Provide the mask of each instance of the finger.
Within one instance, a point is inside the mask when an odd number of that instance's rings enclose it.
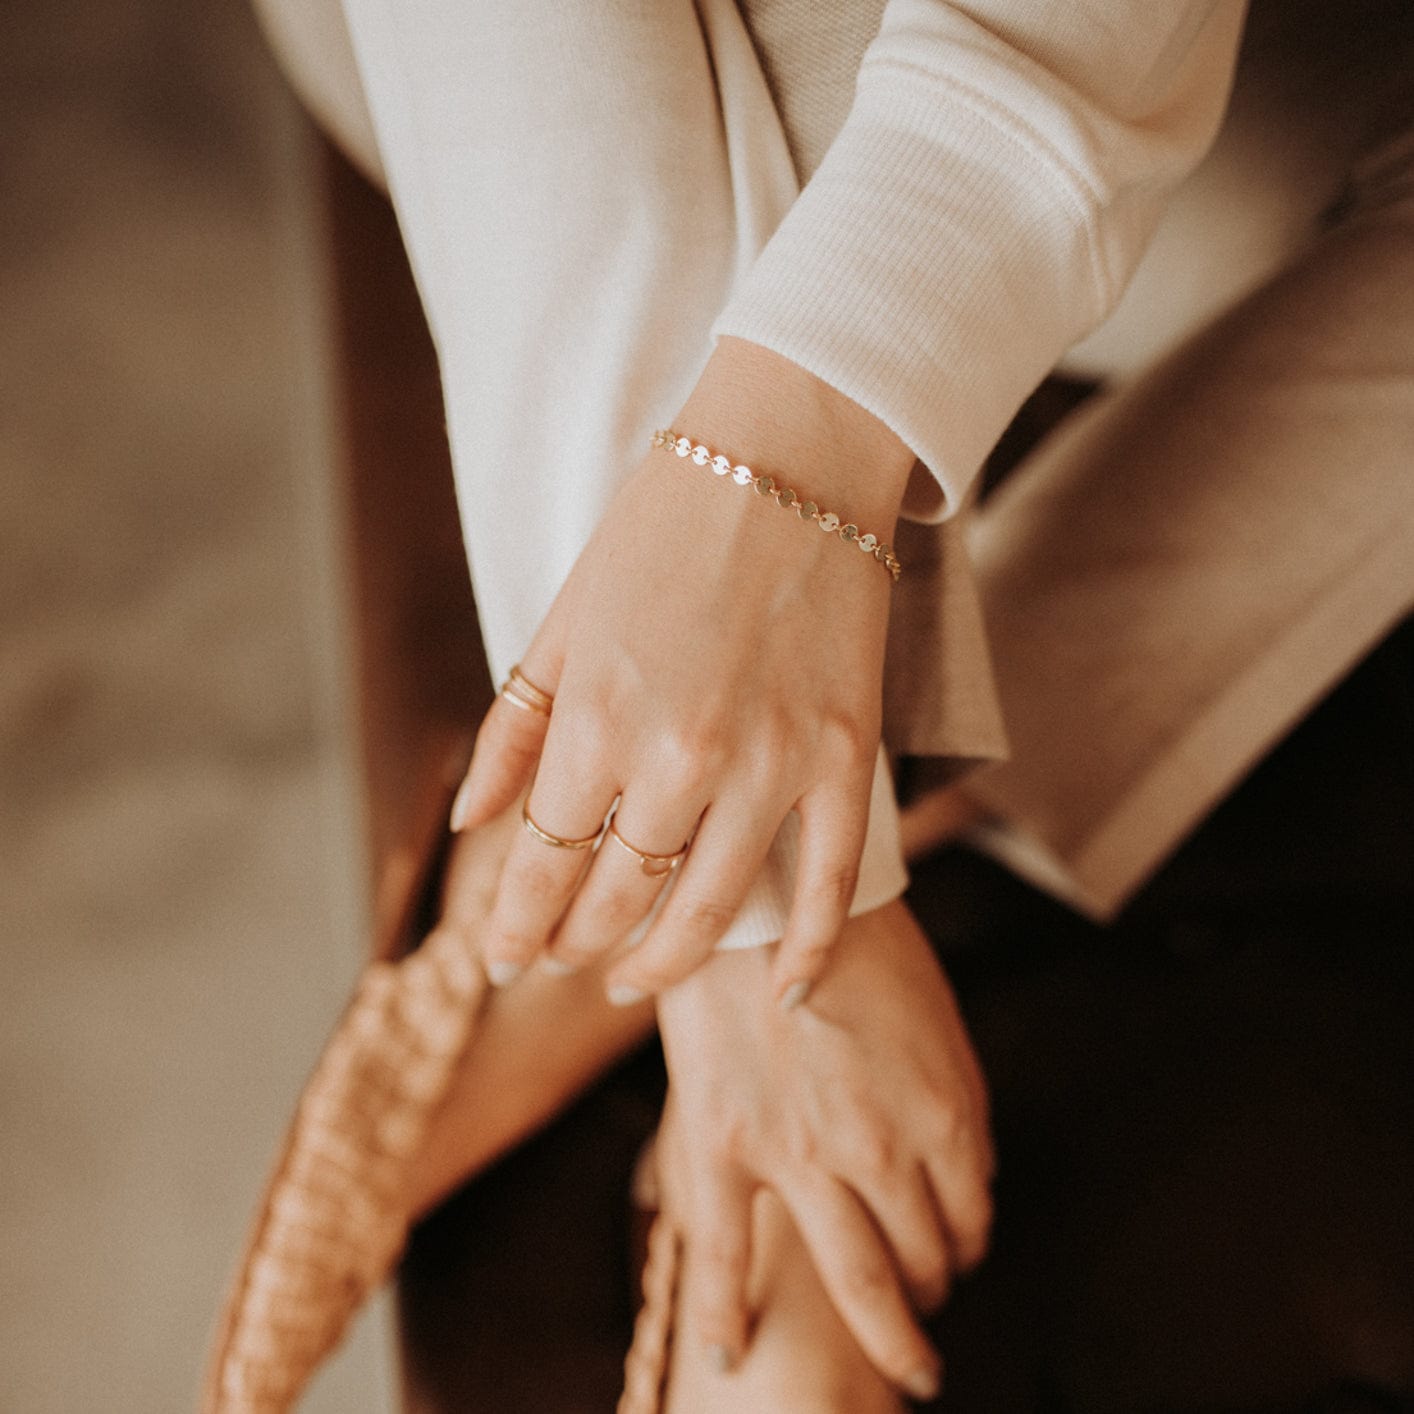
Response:
[[[986,1253],[993,1219],[993,1202],[989,1186],[990,1146],[983,1129],[979,1134],[970,1118],[952,1122],[940,1140],[929,1145],[925,1166],[945,1223],[957,1269],[965,1273],[978,1265]]]
[[[945,1031],[950,1037],[948,1049],[960,1077],[967,1101],[959,1110],[953,1083],[947,1082],[935,1089],[941,1121],[940,1146],[945,1146],[950,1136],[960,1133],[965,1125],[973,1152],[979,1156],[983,1180],[989,1184],[996,1174],[996,1156],[990,1121],[990,1095],[981,1063],[973,1047],[952,986],[937,960],[933,958],[930,965],[942,987],[949,1016]],[[931,952],[931,946],[914,916],[905,908],[895,916],[898,926],[912,930],[920,944]]]
[[[686,1262],[684,1280],[684,1306],[689,1327],[707,1350],[714,1366],[722,1372],[735,1367],[745,1353],[750,1323],[747,1289],[750,1270],[753,1185],[736,1166],[709,1164],[693,1175],[692,1223],[686,1234]]]
[[[971,1104],[971,1120],[977,1148],[980,1154],[984,1179],[989,1183],[995,1178],[997,1169],[995,1142],[991,1127],[991,1105],[989,1089],[979,1060],[973,1048],[965,1041],[958,1046],[959,1062],[964,1074],[967,1091]],[[963,1024],[959,1015],[959,1028]]]
[[[869,782],[858,778],[807,794],[797,805],[801,826],[795,890],[791,910],[773,969],[773,992],[778,1002],[788,1010],[803,1003],[823,970],[847,918],[855,893],[868,818]]]
[[[524,827],[517,832],[500,877],[494,908],[486,930],[483,958],[491,980],[500,987],[514,981],[544,948],[590,859],[592,847],[559,847]],[[561,717],[552,728],[525,810],[541,832],[570,841],[590,841],[597,835],[618,789],[600,753],[588,747],[589,733],[570,717]]]
[[[613,968],[605,982],[611,1001],[624,1005],[673,985],[694,971],[708,956],[737,913],[766,858],[783,816],[773,813],[727,812],[717,803],[708,807],[670,894],[644,940]]]
[[[948,1230],[942,1219],[929,1176],[921,1162],[899,1170],[869,1172],[851,1184],[882,1231],[907,1286],[915,1309],[924,1312],[934,1311],[944,1303],[949,1288],[950,1262]]]
[[[857,1197],[833,1179],[821,1174],[815,1181],[780,1187],[781,1196],[790,1210],[831,1301],[869,1359],[882,1374],[917,1399],[934,1399],[941,1384],[941,1360],[914,1319],[886,1246]]]
[[[549,725],[549,717],[512,704],[505,696],[497,695],[477,732],[470,764],[452,804],[449,825],[454,833],[479,827],[502,812],[518,798],[533,775],[541,754]]]
[[[974,1145],[984,1182],[989,1184],[996,1178],[997,1162],[995,1141],[990,1122],[990,1096],[980,1064],[969,1044],[958,1048],[961,1053],[959,1060],[965,1079],[965,1085],[970,1104],[970,1122],[974,1136]]]
[[[511,847],[521,830],[518,810],[508,809],[483,827],[457,836],[450,842],[442,883],[440,911],[442,920],[454,920],[477,939],[477,956],[493,909],[503,867]]]
[[[701,809],[684,798],[645,800],[630,787],[624,791],[610,827],[552,939],[547,960],[563,970],[574,970],[621,943],[652,909],[677,866],[669,860],[686,845]],[[650,856],[646,861],[635,850]]]

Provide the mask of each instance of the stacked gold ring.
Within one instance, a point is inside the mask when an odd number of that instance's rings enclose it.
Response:
[[[529,812],[527,800],[522,809],[522,819],[524,827],[533,837],[541,842],[557,848],[572,850],[581,850],[590,848],[599,840],[602,833],[602,827],[590,836],[580,839],[569,839],[557,836],[541,828],[532,818]]]
[[[500,694],[508,703],[524,710],[548,717],[553,705],[553,696],[531,683],[520,670],[519,665],[511,667],[507,680],[500,689]]]
[[[687,844],[672,854],[654,854],[642,851],[628,843],[617,830],[616,825],[611,821],[608,832],[621,847],[639,860],[641,871],[646,875],[653,878],[661,878],[673,872],[681,862],[687,851]]]

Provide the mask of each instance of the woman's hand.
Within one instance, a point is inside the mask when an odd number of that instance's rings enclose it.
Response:
[[[879,734],[890,575],[876,559],[712,470],[653,448],[629,478],[573,569],[521,663],[525,676],[555,699],[547,717],[498,698],[484,722],[452,823],[462,829],[494,817],[533,779],[527,811],[542,831],[571,842],[592,839],[618,797],[614,831],[597,850],[560,848],[523,830],[504,867],[483,957],[493,981],[504,984],[544,953],[571,968],[623,939],[653,906],[668,877],[634,855],[669,856],[692,842],[647,937],[608,974],[610,997],[626,1003],[678,982],[707,957],[744,900],[786,815],[795,809],[802,820],[796,894],[778,958],[774,994],[798,1000],[819,973],[853,899]],[[763,348],[724,338],[675,426],[884,539],[890,538],[913,456],[883,425],[827,385]]]
[[[940,1362],[911,1313],[940,1305],[955,1273],[970,1269],[983,1255],[990,1227],[993,1164],[984,1080],[946,981],[923,934],[902,902],[849,921],[808,1007],[785,1013],[770,1004],[763,949],[724,952],[659,1000],[659,1021],[670,1073],[670,1110],[659,1152],[665,1202],[683,1233],[686,1257],[682,1307],[689,1331],[729,1366],[745,1351],[751,1319],[747,1298],[753,1192],[766,1185],[783,1200],[841,1317],[880,1372],[917,1397],[927,1398],[938,1383]]]

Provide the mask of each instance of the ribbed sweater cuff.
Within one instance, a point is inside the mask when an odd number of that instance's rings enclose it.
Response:
[[[904,516],[926,522],[939,521],[957,510],[974,475],[1021,403],[1100,309],[1093,247],[1094,209],[1086,187],[1006,114],[963,87],[941,89],[936,75],[922,75],[891,59],[866,60],[854,109],[823,162],[713,326],[713,336],[732,335],[769,347],[840,390],[890,427],[915,453],[936,481],[915,480],[904,503]]]

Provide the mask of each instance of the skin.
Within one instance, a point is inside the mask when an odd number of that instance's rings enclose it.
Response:
[[[626,841],[648,854],[669,854],[692,842],[669,896],[642,941],[604,979],[611,997],[626,1004],[680,982],[706,959],[743,901],[787,812],[802,820],[797,888],[771,980],[776,997],[799,999],[821,973],[854,894],[880,727],[884,647],[892,580],[879,562],[726,478],[652,448],[633,471],[572,570],[521,664],[529,680],[555,697],[549,718],[498,700],[484,721],[453,822],[469,829],[497,815],[531,783],[529,813],[544,829],[569,840],[594,836],[619,796],[615,825]],[[798,366],[748,342],[723,338],[674,425],[712,439],[711,445],[778,480],[890,541],[914,456],[880,421]],[[646,877],[627,850],[557,850],[523,832],[506,861],[482,953],[493,981],[506,985],[551,951],[565,965],[582,965],[628,932],[651,908],[664,881]]]
[[[756,1316],[749,1355],[727,1373],[715,1366],[702,1346],[692,1340],[674,1340],[665,1396],[665,1414],[741,1414],[742,1410],[789,1411],[794,1414],[900,1414],[905,1406],[897,1389],[874,1369],[833,1307],[784,1204],[767,1190],[758,1193],[753,1205],[751,1300]],[[688,1251],[684,1282],[692,1281],[691,1255]]]
[[[901,901],[848,921],[826,972],[806,1007],[786,1013],[769,1003],[770,948],[725,952],[659,1000],[659,1019],[672,1087],[672,1113],[665,1127],[673,1174],[670,1209],[689,1234],[689,1275],[684,1288],[685,1322],[721,1365],[734,1366],[745,1351],[754,1312],[750,1294],[753,1201],[763,1188],[779,1196],[837,1314],[874,1366],[897,1386],[921,1398],[936,1392],[941,1364],[913,1316],[941,1305],[955,1276],[974,1267],[985,1251],[993,1213],[989,1189],[993,1168],[984,1081],[952,995],[925,936]]]
[[[490,991],[467,1049],[410,1176],[406,1199],[413,1218],[421,1217],[477,1173],[550,1120],[609,1067],[654,1032],[655,1006],[614,1007],[605,997],[600,964],[568,977],[535,968],[516,987]],[[512,842],[522,832],[516,807],[478,828],[464,833],[454,842],[444,875],[440,913],[434,931],[455,933],[472,954],[478,951],[489,921],[500,873]]]
[[[986,1093],[950,991],[923,936],[902,904],[849,920],[829,971],[808,1007],[785,1014],[770,1001],[771,948],[718,954],[658,1003],[674,1082],[660,1153],[666,1207],[685,1235],[684,1324],[693,1337],[677,1343],[673,1376],[691,1409],[739,1408],[778,1387],[795,1389],[802,1409],[895,1409],[894,1385],[920,1394],[938,1379],[938,1359],[919,1331],[912,1311],[939,1302],[953,1275],[980,1255],[990,1215]],[[654,1006],[614,1007],[604,997],[601,962],[569,977],[536,969],[514,988],[494,991],[413,1174],[408,1208],[418,1216],[543,1123],[654,1028]],[[502,864],[520,827],[516,809],[457,840],[449,862],[438,929],[456,932],[473,949],[486,929]],[[815,1249],[826,1248],[823,1283],[816,1271]],[[733,1373],[724,1376],[712,1348],[723,1350]]]

